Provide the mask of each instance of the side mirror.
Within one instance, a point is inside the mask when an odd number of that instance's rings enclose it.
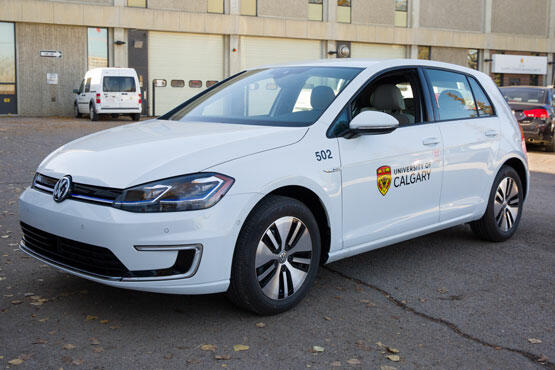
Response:
[[[399,127],[399,121],[391,115],[378,111],[362,111],[350,121],[349,127],[351,134],[349,137],[356,137],[360,135],[377,135],[390,133]]]
[[[79,90],[77,89],[73,89],[73,93],[75,94],[79,94]]]

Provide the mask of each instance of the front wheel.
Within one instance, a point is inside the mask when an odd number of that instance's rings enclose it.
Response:
[[[140,113],[133,113],[135,114],[131,114],[131,119],[134,121],[139,121],[141,116]]]
[[[89,117],[91,121],[98,121],[99,115],[97,113],[93,104],[91,104],[89,108]]]
[[[262,315],[273,315],[290,309],[301,301],[313,283],[317,273],[320,259],[321,243],[318,225],[312,213],[303,203],[291,198],[280,196],[269,196],[260,203],[247,218],[239,236],[234,255],[228,297],[237,305]]]
[[[503,166],[495,178],[488,202],[488,206],[485,213],[481,219],[473,222],[470,225],[473,231],[480,237],[486,240],[498,242],[509,239],[515,232],[517,228],[522,214],[523,198],[523,188],[521,180],[516,171],[511,167],[507,166]]]

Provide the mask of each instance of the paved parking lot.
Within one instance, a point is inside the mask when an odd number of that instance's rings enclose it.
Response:
[[[16,249],[20,236],[16,201],[20,192],[30,183],[36,167],[45,155],[67,141],[95,131],[126,123],[128,119],[95,122],[62,118],[0,118],[0,364],[7,368],[222,368],[319,368],[348,367],[389,370],[423,368],[514,369],[555,368],[555,154],[534,150],[529,151],[532,183],[519,231],[510,241],[499,244],[484,242],[475,238],[467,226],[460,226],[334,263],[321,268],[317,282],[305,300],[294,310],[274,317],[259,317],[235,308],[221,295],[199,296],[173,296],[122,290],[100,285],[60,272],[24,255]]]

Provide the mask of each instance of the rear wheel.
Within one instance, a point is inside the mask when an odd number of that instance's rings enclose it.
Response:
[[[89,117],[91,121],[98,121],[99,116],[96,112],[94,105],[95,104],[90,104],[89,111]]]
[[[496,177],[491,191],[486,212],[480,220],[475,221],[470,224],[473,231],[480,237],[486,240],[498,242],[503,241],[511,237],[517,229],[522,214],[523,196],[523,187],[519,176],[513,168],[508,166],[503,166]]]
[[[140,119],[140,115],[141,117],[140,113],[134,113],[136,114],[131,114],[131,119],[134,121],[139,121]]]
[[[545,148],[547,152],[555,152],[555,134],[552,138],[552,142],[551,143],[546,145]]]
[[[228,296],[235,304],[259,314],[266,315],[276,314],[290,309],[299,303],[307,293],[316,276],[320,259],[321,242],[317,223],[311,212],[303,203],[291,198],[280,196],[270,196],[261,202],[247,219],[238,239],[234,256]]]

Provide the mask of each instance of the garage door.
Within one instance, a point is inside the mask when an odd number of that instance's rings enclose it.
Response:
[[[181,103],[200,92],[215,82],[223,79],[224,71],[224,40],[222,35],[207,35],[164,32],[149,32],[149,81],[151,87],[153,79],[163,79],[167,81],[166,87],[156,87],[154,94],[150,93],[149,102],[151,115],[153,94],[155,102],[155,114],[160,115],[172,109]]]
[[[358,43],[351,43],[351,58],[365,58],[378,59],[401,58],[406,58],[406,47],[400,45],[380,44]]]
[[[278,38],[252,37],[242,37],[240,42],[241,62],[241,66],[243,69],[255,67],[263,65],[295,62],[318,59],[322,58],[321,53],[321,42],[314,40],[306,40]]]

